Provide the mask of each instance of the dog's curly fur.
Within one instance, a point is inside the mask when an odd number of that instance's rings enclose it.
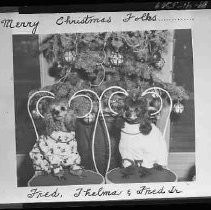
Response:
[[[114,126],[119,129],[125,128],[124,127],[125,123],[134,124],[139,124],[139,130],[143,135],[147,135],[151,132],[152,128],[148,107],[148,102],[146,98],[140,97],[142,98],[136,98],[134,101],[134,98],[129,96],[125,100],[125,104],[122,108],[120,113],[121,113],[116,119],[114,123]],[[148,170],[141,166],[137,166],[135,163],[130,166],[125,168],[123,167],[121,170],[122,176],[123,178],[127,178],[131,175],[133,174],[137,174],[141,177],[148,175],[149,175],[149,170]],[[158,170],[162,170],[162,166],[158,165],[153,167]]]
[[[50,134],[54,131],[59,131],[70,132],[75,130],[75,125],[76,117],[73,110],[69,108],[67,99],[60,99],[58,100],[54,100],[50,102],[49,103],[47,107],[46,111],[44,115],[44,120],[46,128],[45,127],[46,133],[46,135],[52,135]]]
[[[149,134],[152,128],[151,123],[150,116],[149,118],[148,104],[146,99],[144,98],[140,98],[136,100],[135,100],[131,97],[127,97],[125,100],[125,105],[122,107],[121,112],[121,113],[116,119],[114,126],[119,128],[123,128],[125,123],[126,122],[130,124],[138,124],[139,122],[140,128],[139,126],[140,133],[144,134],[145,135]]]

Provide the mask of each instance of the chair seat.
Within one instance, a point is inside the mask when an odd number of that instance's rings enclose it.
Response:
[[[80,185],[99,184],[104,184],[104,177],[101,175],[93,171],[89,170],[85,170],[82,175],[82,177],[77,176],[70,174],[66,169],[64,176],[65,179],[63,179],[59,180],[58,178],[51,174],[45,175],[41,175],[35,176],[35,175],[29,180],[28,185],[29,186],[53,186],[72,185]]]
[[[121,170],[123,169],[119,168],[116,168],[107,173],[106,179],[106,183],[111,184],[111,183],[115,184],[122,183],[142,183],[161,182],[173,182],[177,181],[177,176],[171,171],[167,169],[159,170],[153,169],[155,168],[147,169],[145,168],[146,171],[149,172],[147,175],[140,177],[140,174],[136,173],[132,174],[125,178],[122,173]]]

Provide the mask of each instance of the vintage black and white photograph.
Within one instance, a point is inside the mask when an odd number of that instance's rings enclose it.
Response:
[[[193,181],[197,179],[195,167],[195,133],[194,86],[192,36],[192,29],[177,29],[173,30],[144,30],[89,33],[25,34],[16,34],[12,36],[13,46],[13,60],[15,111],[16,152],[17,168],[17,187],[38,186],[49,186],[138,183],[181,182]]]

